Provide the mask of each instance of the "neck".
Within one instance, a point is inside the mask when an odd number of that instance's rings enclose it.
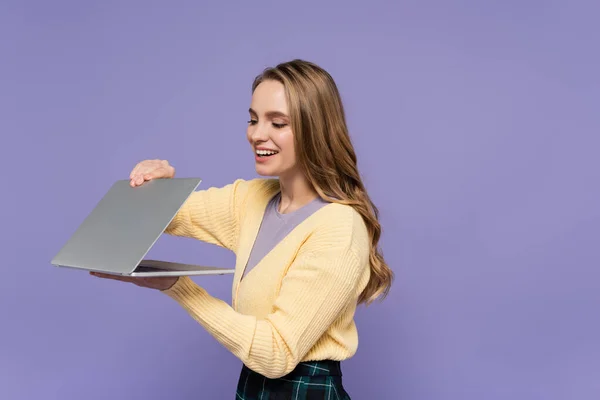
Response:
[[[279,180],[281,191],[281,198],[279,206],[279,213],[290,213],[304,206],[314,200],[318,195],[308,182],[305,177],[300,174],[293,174],[295,175],[286,177],[280,176]]]

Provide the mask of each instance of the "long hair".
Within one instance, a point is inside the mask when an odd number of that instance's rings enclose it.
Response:
[[[369,282],[357,301],[368,304],[378,298],[384,299],[389,292],[394,276],[384,259],[378,244],[381,234],[381,226],[378,219],[379,213],[369,196],[361,179],[357,166],[357,158],[348,131],[345,114],[338,88],[328,72],[311,62],[297,59],[266,69],[254,79],[252,93],[260,83],[266,80],[274,80],[283,84],[286,94],[298,163],[308,180],[320,197],[328,201],[350,205],[361,215],[365,223],[370,237],[371,247],[369,260],[371,273]]]

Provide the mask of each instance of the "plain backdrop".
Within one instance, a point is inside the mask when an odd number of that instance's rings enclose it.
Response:
[[[0,2],[0,93],[2,258],[0,288],[0,398],[10,400],[39,399],[233,399],[241,364],[171,300],[159,292],[91,277],[85,273],[51,267],[50,260],[116,179],[125,179],[136,162],[149,158],[169,159],[180,177],[200,176],[205,188],[256,177],[252,154],[245,137],[252,79],[266,67],[295,58],[311,60],[326,68],[339,84],[365,184],[381,212],[383,253],[397,276],[388,300],[357,311],[360,343],[357,355],[343,364],[345,384],[354,399],[448,400],[584,400],[600,398],[599,246],[600,230],[599,96],[598,3],[573,1],[305,1],[299,2],[85,1],[5,1]],[[192,240],[163,236],[148,256],[230,267],[235,257],[225,250]],[[231,276],[194,278],[216,297],[231,301]]]

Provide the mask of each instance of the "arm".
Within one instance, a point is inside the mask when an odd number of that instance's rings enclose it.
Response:
[[[211,296],[187,277],[181,279],[171,288],[164,292],[181,304],[187,312],[222,344],[250,368],[270,378],[280,377],[291,371],[337,318],[344,309],[356,303],[359,294],[368,279],[368,240],[361,238],[357,240],[353,236],[352,227],[347,224],[337,224],[337,227],[328,227],[312,235],[303,246],[283,280],[279,295],[273,306],[273,311],[263,319],[238,313],[226,303]]]
[[[165,230],[165,234],[193,238],[223,247],[233,251],[234,247],[237,242],[239,215],[248,186],[248,182],[240,179],[233,183],[220,188],[211,188],[192,193]]]

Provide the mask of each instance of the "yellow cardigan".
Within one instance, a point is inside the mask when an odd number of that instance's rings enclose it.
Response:
[[[237,254],[232,293],[232,306],[221,300],[213,297],[187,277],[180,278],[174,286],[163,292],[175,300],[216,339],[251,369],[270,378],[280,377],[290,372],[299,362],[325,359],[342,360],[354,356],[358,345],[358,335],[354,319],[358,296],[367,284],[370,275],[368,231],[360,215],[351,207],[335,203],[327,204],[302,222],[280,242],[242,279],[244,269],[260,226],[267,202],[280,190],[278,179],[238,180],[224,187],[195,191],[186,202],[165,231],[169,235],[189,237],[226,248]]]

